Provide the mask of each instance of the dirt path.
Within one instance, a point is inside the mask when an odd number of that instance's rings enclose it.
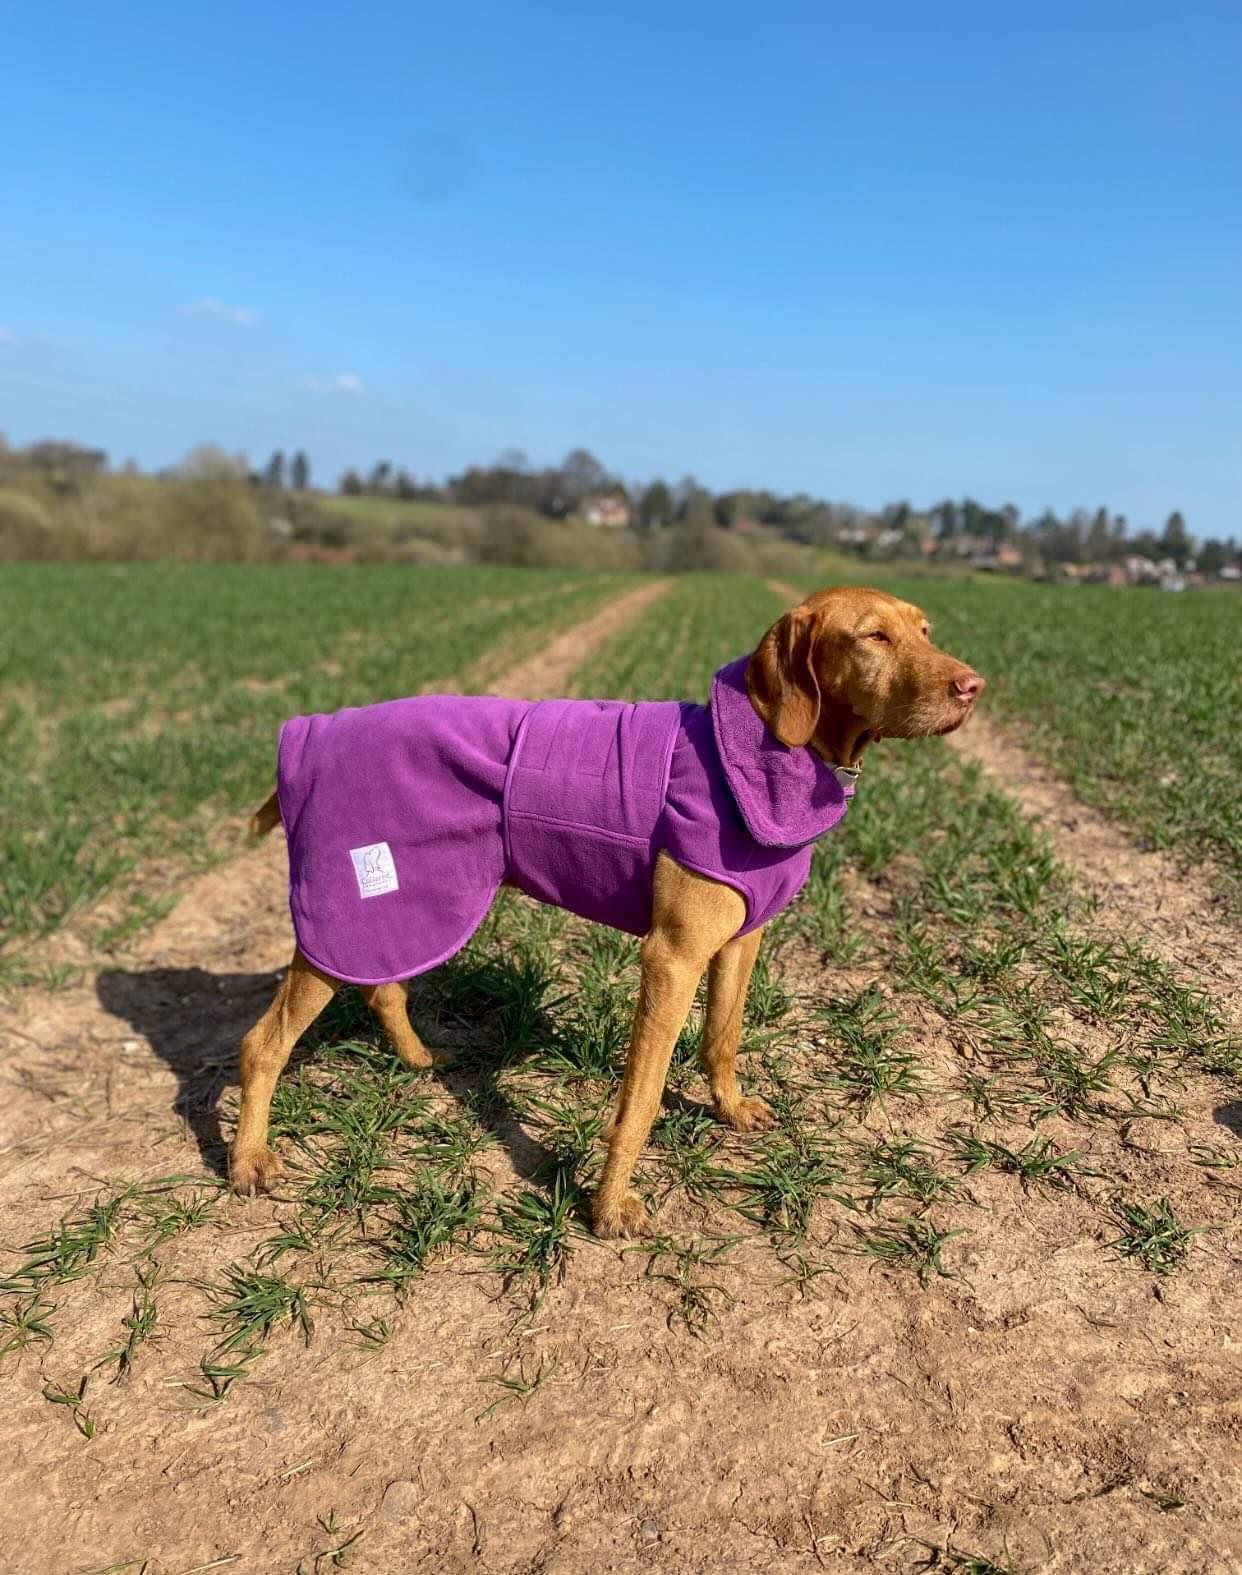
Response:
[[[805,593],[799,590],[787,582],[771,579],[764,582],[768,588],[779,598],[787,603],[790,608],[796,606],[804,599]]]
[[[1205,880],[1164,853],[1140,848],[1111,819],[1084,803],[1048,768],[981,714],[947,740],[961,758],[976,764],[1044,829],[1058,858],[1074,871],[1097,902],[1097,918],[1103,928],[1141,940],[1149,951],[1185,969],[1237,1020],[1242,994],[1242,929],[1228,918],[1222,901]]]
[[[632,620],[669,590],[671,581],[664,579],[643,585],[619,598],[593,617],[558,636],[540,651],[499,678],[493,687],[495,693],[516,698],[552,698],[563,692],[573,671],[606,642],[620,633]]]

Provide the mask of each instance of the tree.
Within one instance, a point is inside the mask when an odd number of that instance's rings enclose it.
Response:
[[[293,456],[290,467],[290,484],[293,490],[301,492],[308,489],[310,481],[310,463],[305,451],[299,449]]]
[[[373,468],[368,478],[366,490],[371,493],[383,494],[387,489],[388,481],[392,471],[391,463],[385,460],[377,463]]]
[[[362,495],[364,488],[363,482],[357,470],[351,467],[342,474],[339,483],[339,490],[343,495],[354,496]]]
[[[1168,516],[1159,545],[1163,555],[1173,559],[1180,567],[1192,553],[1193,544],[1180,511],[1174,511]]]
[[[196,481],[243,481],[249,474],[249,465],[245,454],[230,454],[214,444],[202,444],[191,450],[176,468],[175,474],[181,479]]]
[[[285,457],[282,450],[274,451],[263,473],[263,481],[265,485],[275,489],[283,489],[285,482]]]
[[[405,468],[399,468],[394,479],[393,487],[396,497],[402,500],[409,500],[417,497],[417,487],[414,480]]]
[[[586,496],[604,489],[608,484],[609,478],[605,467],[585,449],[574,449],[566,457],[561,468],[566,493],[571,503],[576,503]]]
[[[662,480],[655,480],[640,495],[637,511],[639,520],[645,528],[656,528],[670,523],[674,516],[674,504],[670,490]]]
[[[1101,507],[1095,513],[1087,530],[1085,548],[1087,561],[1094,563],[1105,562],[1109,556],[1112,541],[1107,508]]]

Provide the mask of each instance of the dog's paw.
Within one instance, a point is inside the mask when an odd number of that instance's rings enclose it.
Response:
[[[419,1045],[418,1050],[397,1051],[399,1058],[408,1069],[419,1071],[430,1070],[434,1068],[443,1069],[449,1066],[453,1059],[452,1052]]]
[[[233,1191],[243,1196],[253,1196],[270,1190],[272,1186],[284,1173],[284,1167],[277,1155],[271,1149],[261,1149],[254,1152],[232,1156],[230,1167],[230,1181]]]
[[[734,1106],[717,1110],[721,1121],[733,1131],[743,1133],[771,1128],[775,1121],[774,1112],[763,1098],[756,1096],[741,1098]]]
[[[603,1206],[597,1198],[593,1207],[593,1228],[596,1236],[605,1239],[621,1239],[632,1238],[652,1234],[653,1224],[643,1201],[635,1193],[631,1192],[624,1195],[619,1203]]]

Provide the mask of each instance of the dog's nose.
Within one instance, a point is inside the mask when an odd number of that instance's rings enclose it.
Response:
[[[980,674],[971,670],[966,670],[952,680],[951,687],[952,693],[957,697],[963,700],[972,701],[976,700],[985,687],[986,681]]]

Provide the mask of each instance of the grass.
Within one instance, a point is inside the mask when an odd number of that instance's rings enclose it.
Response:
[[[1113,1201],[1111,1217],[1122,1233],[1108,1245],[1125,1259],[1134,1261],[1157,1276],[1169,1276],[1184,1265],[1196,1232],[1182,1225],[1167,1197],[1160,1197],[1150,1204],[1133,1203],[1120,1198]]]
[[[935,622],[937,642],[978,666],[989,677],[988,711],[1013,727],[1034,754],[1050,761],[1083,799],[1125,820],[1153,845],[1215,860],[1237,898],[1242,877],[1242,799],[1235,788],[1242,768],[1242,732],[1222,724],[1242,706],[1242,679],[1236,658],[1242,599],[1230,592],[1165,595],[1150,589],[1061,588],[1022,582],[926,580],[895,582],[891,588],[924,606]]]
[[[880,1267],[913,1271],[925,1287],[934,1276],[950,1278],[953,1271],[944,1264],[942,1251],[950,1240],[965,1233],[961,1230],[941,1229],[922,1216],[910,1216],[886,1225],[858,1229],[857,1250]]]
[[[12,983],[30,974],[29,941],[67,922],[124,882],[117,910],[95,921],[95,945],[116,948],[161,911],[177,878],[240,846],[242,817],[266,794],[273,779],[275,738],[281,721],[292,715],[406,695],[429,685],[480,686],[551,633],[587,616],[626,580],[615,576],[482,568],[473,570],[140,564],[123,566],[6,565],[0,575],[0,963]]]
[[[877,749],[846,823],[819,845],[805,898],[773,925],[746,1009],[743,1078],[777,1113],[772,1131],[735,1138],[708,1112],[696,1063],[697,1010],[674,1051],[669,1095],[639,1169],[638,1187],[664,1211],[635,1259],[677,1333],[694,1335],[731,1315],[738,1250],[765,1255],[777,1284],[809,1295],[860,1260],[926,1288],[960,1273],[960,1237],[994,1229],[988,1199],[1006,1194],[1019,1209],[1053,1202],[1067,1241],[1107,1209],[1114,1253],[1147,1273],[1177,1273],[1195,1237],[1165,1195],[1146,1203],[1118,1200],[1114,1156],[1136,1118],[1175,1122],[1188,1078],[1238,1078],[1242,1054],[1209,997],[1134,941],[1099,933],[1083,893],[1005,796],[935,742]],[[194,1292],[208,1337],[183,1391],[196,1406],[221,1404],[279,1341],[309,1341],[319,1318],[363,1358],[388,1347],[394,1310],[429,1272],[481,1272],[527,1318],[572,1270],[630,1024],[636,943],[505,896],[467,950],[411,989],[411,1015],[428,1041],[453,1052],[450,1071],[430,1078],[402,1067],[351,989],[339,993],[277,1084],[272,1131],[289,1168],[272,1224],[240,1260],[223,1236]],[[64,650],[23,611],[32,640],[8,714],[32,786],[3,786],[20,835],[56,797],[82,816],[96,800],[72,772],[52,783],[63,751],[81,742],[137,816],[193,818],[248,804],[270,772],[270,723],[288,711],[412,687],[409,674],[451,676],[582,615],[617,582],[502,572],[281,571],[262,587],[209,570],[55,570],[77,619]],[[187,1237],[206,1243],[230,1218],[215,1182],[194,1174],[112,1183],[17,1252],[1,1288],[0,1356],[9,1370],[52,1357],[67,1303],[119,1264],[133,1269],[112,1286],[119,1338],[98,1363],[118,1379],[161,1356],[163,1259]],[[666,597],[581,666],[569,686],[578,693],[704,697],[713,668],[752,646],[783,602],[761,582],[701,574],[679,578]],[[106,886],[147,844],[121,832],[64,843],[60,895],[8,889],[20,924],[52,925]],[[1004,661],[1004,619],[1017,622],[1025,589],[937,584],[946,641],[987,666]],[[220,726],[223,764],[210,748],[163,779],[133,714],[110,709],[149,677],[163,650],[160,749]],[[546,1375],[539,1365],[506,1365],[497,1403],[529,1400]],[[1198,1146],[1187,1174],[1232,1187],[1230,1154]],[[1143,1156],[1126,1149],[1126,1189],[1145,1196]],[[939,1568],[1001,1568],[945,1548]],[[245,643],[263,593],[280,604]],[[102,632],[86,616],[92,598],[103,605]],[[122,640],[127,618],[151,643]]]

